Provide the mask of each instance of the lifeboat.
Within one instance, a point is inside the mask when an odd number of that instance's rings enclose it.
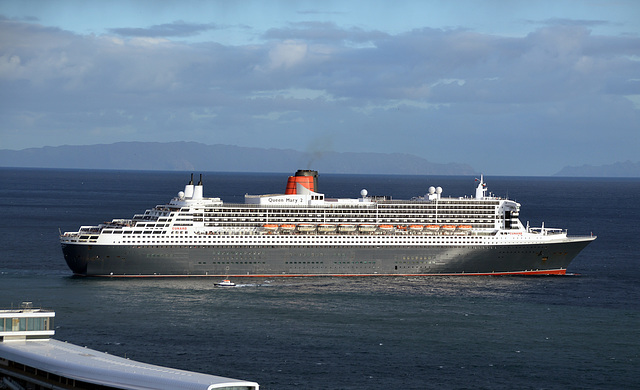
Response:
[[[438,225],[426,225],[425,228],[430,231],[434,231],[434,232],[439,230],[440,228],[440,226]]]
[[[448,231],[452,231],[456,229],[456,226],[454,225],[443,225],[442,228],[442,230]]]
[[[295,230],[296,226],[297,225],[291,224],[283,224],[279,226],[282,231],[287,231],[289,232]]]
[[[379,228],[382,231],[388,232],[393,231],[394,228],[393,225],[380,225]]]
[[[332,224],[319,224],[318,227],[318,231],[327,233],[328,232],[332,232],[336,230],[336,225]]]
[[[376,230],[376,226],[373,224],[360,224],[358,227],[359,231],[362,232],[373,232]]]
[[[419,232],[423,231],[424,227],[423,225],[410,225],[409,228],[410,231],[415,232]]]
[[[303,223],[298,225],[298,230],[302,232],[310,232],[315,230],[315,226],[316,225]]]
[[[264,224],[262,228],[268,231],[276,231],[278,229],[278,225],[274,224]]]
[[[455,235],[467,235],[471,231],[472,227],[471,225],[458,225],[457,228]]]
[[[338,230],[341,232],[353,232],[356,230],[356,226],[352,224],[341,224],[338,226]]]

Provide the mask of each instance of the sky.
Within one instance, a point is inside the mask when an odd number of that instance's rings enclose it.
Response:
[[[437,163],[467,163],[477,171],[492,175],[551,175],[568,165],[598,165],[640,160],[640,4],[637,0],[447,1],[249,1],[112,1],[0,0],[0,149],[18,150],[46,146],[107,144],[125,141],[193,141],[202,143],[299,150],[317,154],[328,151],[351,152],[409,153]]]

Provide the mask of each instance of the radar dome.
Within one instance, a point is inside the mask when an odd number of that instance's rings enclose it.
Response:
[[[182,191],[178,192],[178,198],[180,199],[184,199],[185,195],[186,194]]]
[[[436,190],[436,188],[432,186],[428,189],[429,194],[434,194]]]
[[[368,192],[366,189],[362,189],[360,193],[360,194],[363,198],[367,196]]]
[[[441,194],[443,191],[442,187],[438,187],[437,186],[436,191],[437,194]]]

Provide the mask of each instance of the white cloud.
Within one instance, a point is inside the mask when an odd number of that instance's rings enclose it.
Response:
[[[16,148],[67,143],[165,139],[304,149],[307,137],[322,137],[324,133],[339,134],[341,142],[334,145],[337,151],[409,152],[443,161],[490,161],[494,169],[533,170],[527,161],[507,161],[503,150],[513,150],[515,158],[532,150],[558,168],[580,155],[597,154],[597,147],[615,150],[622,159],[636,159],[638,145],[623,140],[633,138],[640,120],[637,76],[640,72],[640,37],[595,35],[582,25],[544,27],[521,37],[505,37],[461,30],[420,29],[394,35],[327,24],[299,24],[292,28],[269,32],[266,42],[239,46],[223,45],[215,42],[189,43],[158,38],[78,35],[57,29],[0,19],[0,121],[4,148]],[[566,144],[562,152],[556,147],[572,137],[591,139],[593,143],[575,151]],[[485,153],[478,152],[477,145],[486,142]],[[19,128],[27,135],[6,137],[18,133]],[[601,136],[605,126],[609,137]]]
[[[21,61],[19,55],[2,55],[0,58],[0,79],[12,79],[19,78],[21,73]]]
[[[286,41],[275,45],[276,46],[269,51],[270,64],[269,62],[270,69],[283,68],[290,68],[303,62],[306,57],[308,49],[308,45],[305,43],[293,41]]]

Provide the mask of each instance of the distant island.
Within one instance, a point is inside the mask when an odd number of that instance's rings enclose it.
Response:
[[[32,148],[20,150],[0,149],[0,167],[126,170],[203,171],[234,172],[288,172],[299,169],[314,169],[324,173],[436,175],[478,175],[477,170],[465,163],[434,163],[415,155],[399,153],[366,153],[326,151],[304,152],[289,149],[257,148],[218,144],[210,145],[194,142],[119,142],[110,144]],[[585,165],[564,167],[552,176],[581,177],[640,177],[640,163],[628,161],[599,166]]]
[[[326,173],[381,174],[473,175],[477,173],[468,164],[451,163],[434,163],[410,154],[392,153],[315,152],[311,153],[297,151],[289,149],[272,149],[241,147],[229,145],[209,145],[193,142],[118,142],[120,143],[80,146],[65,146],[34,148],[19,150],[0,150],[0,166],[11,167],[85,169],[142,170],[242,172],[289,172],[299,169],[314,169]]]
[[[597,166],[588,165],[576,166],[569,166],[564,168],[553,176],[582,177],[640,177],[640,162],[635,162],[627,161],[625,162],[617,162],[612,164]]]

